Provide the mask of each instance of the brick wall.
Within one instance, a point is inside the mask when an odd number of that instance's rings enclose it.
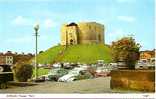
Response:
[[[0,65],[6,64],[6,56],[0,56]]]

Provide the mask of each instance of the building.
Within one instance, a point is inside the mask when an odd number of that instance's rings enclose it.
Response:
[[[155,49],[153,50],[140,51],[140,58],[136,64],[135,67],[137,69],[155,69]]]
[[[2,65],[6,63],[6,57],[4,56],[0,56],[0,65]]]
[[[19,62],[26,62],[30,60],[30,59],[34,57],[34,55],[30,53],[26,54],[22,53],[23,54],[18,54],[14,55],[14,63]]]
[[[10,51],[9,51],[5,53],[0,53],[0,65],[12,65],[18,62],[22,62],[29,61],[33,56],[34,58],[34,55],[30,53],[26,54],[22,53],[23,54],[13,53]]]
[[[64,24],[61,29],[61,45],[69,45],[84,44],[88,44],[97,43],[95,44],[102,43],[103,45],[104,41],[104,25],[94,22],[84,22],[80,23],[76,24],[77,23]]]
[[[0,65],[12,65],[14,63],[13,59],[13,55],[9,50],[8,52],[4,54],[2,52],[0,55]]]
[[[148,50],[144,51],[140,51],[140,59],[150,59],[155,57],[155,48],[154,50],[150,50],[152,51]]]

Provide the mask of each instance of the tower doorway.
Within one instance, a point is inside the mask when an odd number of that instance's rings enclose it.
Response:
[[[98,38],[99,41],[97,42],[101,42],[101,35],[99,33]]]

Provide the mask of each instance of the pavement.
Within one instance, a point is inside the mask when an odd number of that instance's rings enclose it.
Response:
[[[6,89],[0,89],[0,94],[3,93],[9,93],[20,94],[18,93],[27,94],[31,94],[29,93],[33,94],[37,93],[42,94],[46,93],[49,94],[66,93],[110,93],[112,92],[110,88],[110,81],[111,77],[99,77],[101,78],[90,79],[82,80],[71,82],[58,82],[48,81],[40,83],[36,84],[38,85],[28,86],[22,86],[24,87],[18,86],[10,86]]]

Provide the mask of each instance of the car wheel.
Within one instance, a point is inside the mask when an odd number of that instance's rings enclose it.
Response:
[[[76,81],[78,79],[73,79],[73,81]]]
[[[57,81],[59,79],[56,77],[54,77],[54,81]]]
[[[0,67],[0,72],[3,72],[4,70],[4,69],[1,65]]]
[[[7,83],[1,83],[0,86],[1,89],[6,89],[7,87]]]

